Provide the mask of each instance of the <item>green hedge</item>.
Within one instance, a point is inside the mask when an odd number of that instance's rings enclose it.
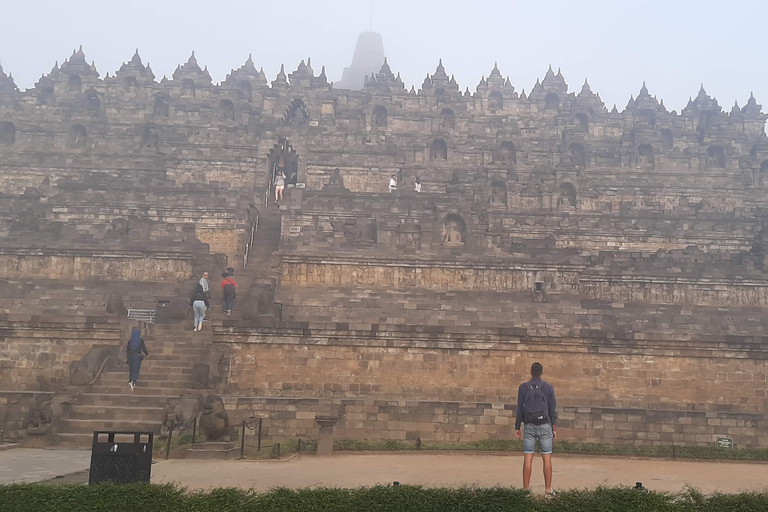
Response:
[[[265,493],[236,489],[218,489],[207,492],[189,492],[171,485],[152,485],[148,484],[80,486],[67,485],[55,486],[32,484],[0,486],[0,510],[16,512],[36,511],[81,512],[99,511],[120,512],[188,511],[193,512],[227,511],[290,512],[359,512],[458,512],[531,511],[562,512],[641,511],[655,512],[724,511],[747,512],[768,510],[768,493],[717,494],[705,496],[692,489],[682,494],[671,494],[639,491],[628,488],[600,488],[593,490],[561,491],[555,498],[546,499],[515,488],[482,488],[436,489],[413,486],[379,487],[348,489],[307,489],[299,490],[277,489]]]

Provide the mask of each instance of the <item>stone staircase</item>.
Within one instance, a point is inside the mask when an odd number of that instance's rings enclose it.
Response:
[[[222,314],[223,298],[219,286],[221,275],[212,275],[210,279],[212,291],[210,300],[211,306],[205,318],[216,320],[236,319],[242,318],[243,302],[251,285],[260,285],[271,284],[275,286],[279,278],[280,259],[277,253],[281,236],[281,212],[272,203],[260,212],[258,229],[255,233],[247,264],[245,269],[238,269],[234,277],[238,285],[238,291],[231,318]]]
[[[231,318],[222,314],[222,296],[219,289],[220,276],[211,275],[211,307],[206,317],[206,323],[202,332],[193,332],[192,319],[161,325],[148,325],[143,335],[150,356],[143,361],[139,379],[133,391],[128,384],[128,367],[125,361],[125,340],[120,348],[120,360],[113,371],[105,371],[79,398],[68,419],[62,420],[57,430],[56,444],[77,447],[91,447],[92,433],[97,430],[136,431],[160,432],[164,407],[168,398],[174,398],[186,392],[206,394],[216,392],[212,390],[196,390],[192,388],[192,369],[195,364],[204,361],[206,355],[213,347],[211,322],[215,323],[242,317],[243,308],[238,306],[238,301],[245,300],[248,288],[253,284],[275,283],[279,275],[279,259],[275,253],[279,247],[281,216],[277,208],[271,205],[260,218],[259,228],[255,234],[247,268],[235,274],[239,292]]]
[[[113,371],[104,371],[88,390],[80,395],[77,404],[72,407],[70,417],[61,421],[57,433],[57,444],[79,447],[91,446],[93,430],[144,431],[159,433],[162,422],[163,407],[168,399],[190,391],[206,394],[209,390],[192,390],[192,367],[197,363],[203,361],[212,344],[211,328],[195,334],[186,324],[150,325],[144,337],[150,356],[144,360],[135,390],[131,390],[128,384],[128,367],[124,359],[124,347],[121,347],[121,359]]]

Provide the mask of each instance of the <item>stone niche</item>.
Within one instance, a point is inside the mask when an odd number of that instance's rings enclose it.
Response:
[[[396,232],[396,245],[397,249],[407,252],[413,252],[421,250],[422,234],[422,230],[420,225],[409,218],[404,222],[398,225]]]
[[[442,238],[442,244],[447,247],[462,247],[466,245],[467,241],[467,232],[466,225],[462,217],[457,214],[447,214],[443,222],[441,234]]]

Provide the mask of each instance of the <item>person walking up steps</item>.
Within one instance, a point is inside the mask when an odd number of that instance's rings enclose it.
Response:
[[[132,390],[134,390],[139,374],[143,358],[142,353],[147,356],[149,355],[147,350],[139,328],[133,328],[132,330],[131,337],[126,348],[128,367],[129,365],[129,384]]]
[[[555,391],[552,386],[540,378],[543,373],[543,366],[536,361],[531,367],[531,380],[520,385],[518,390],[517,409],[515,427],[515,435],[517,439],[523,439],[524,458],[523,473],[523,488],[529,490],[536,441],[538,441],[543,463],[543,469],[545,484],[545,491],[547,496],[554,496],[555,492],[552,488],[552,465],[551,458],[553,441],[556,437],[556,430],[555,423],[557,419]],[[524,433],[519,429],[524,422]]]
[[[222,280],[220,284],[220,287],[223,293],[223,313],[229,316],[231,313],[236,295],[237,283],[229,275],[227,271],[222,274]]]
[[[204,292],[209,299],[210,297],[210,290],[208,278],[209,276],[208,272],[204,272],[199,282],[200,286],[202,286]]]
[[[195,323],[194,331],[201,331],[203,326],[206,310],[210,306],[207,295],[203,288],[202,284],[198,284],[190,300],[190,306],[192,306],[194,315],[194,325]]]

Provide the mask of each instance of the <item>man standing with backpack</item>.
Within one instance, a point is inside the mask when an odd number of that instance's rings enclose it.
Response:
[[[543,470],[547,496],[554,496],[555,492],[552,488],[552,465],[551,458],[553,441],[556,437],[556,430],[555,423],[557,418],[555,393],[553,387],[541,379],[543,372],[543,366],[536,361],[531,367],[531,380],[520,385],[518,393],[515,433],[517,439],[523,439],[524,455],[523,478],[523,488],[529,490],[536,441],[538,441],[543,463]],[[524,423],[524,430],[521,434],[521,423]]]

